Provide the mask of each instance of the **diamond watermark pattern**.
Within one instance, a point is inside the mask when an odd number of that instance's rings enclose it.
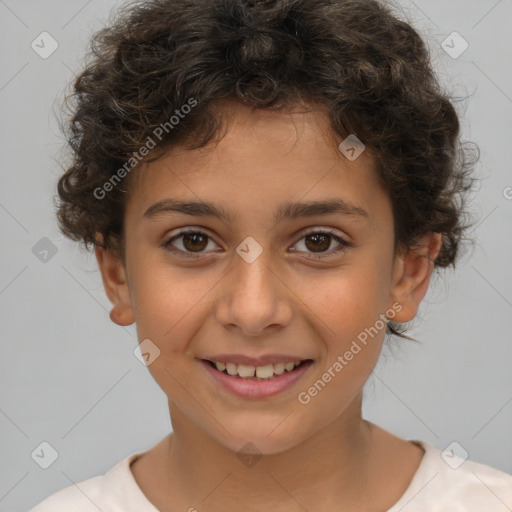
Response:
[[[236,251],[247,263],[251,263],[255,261],[263,251],[263,249],[259,243],[252,237],[248,236],[236,249]]]
[[[460,467],[468,458],[469,454],[457,441],[453,441],[441,452],[441,457],[452,469],[456,469]]]
[[[135,356],[140,362],[146,366],[151,365],[160,355],[160,350],[157,345],[153,343],[150,339],[144,339],[140,344],[140,345],[135,348],[133,352]]]
[[[446,53],[453,59],[457,59],[466,51],[469,46],[468,42],[457,32],[455,31],[450,34],[442,41],[441,46]]]
[[[46,59],[50,57],[57,49],[59,45],[57,41],[47,32],[43,31],[31,42],[31,47],[42,59]]]
[[[58,456],[58,452],[54,449],[52,445],[46,441],[43,441],[35,448],[31,454],[32,459],[43,469],[47,469],[57,460]]]
[[[254,444],[250,442],[248,442],[241,448],[237,454],[237,456],[242,463],[249,468],[250,468],[257,464],[261,458],[262,454]]]
[[[348,160],[353,161],[357,159],[361,155],[365,149],[364,143],[358,139],[356,135],[351,134],[341,142],[338,147],[340,151]]]
[[[32,248],[32,252],[41,262],[46,263],[57,253],[57,247],[48,237],[42,237]]]

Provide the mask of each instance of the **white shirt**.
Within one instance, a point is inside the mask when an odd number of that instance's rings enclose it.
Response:
[[[447,458],[447,463],[441,456],[442,451],[424,441],[410,440],[416,444],[422,446],[425,451],[423,458],[406,491],[401,497],[387,512],[510,512],[512,508],[512,476],[495,468],[467,459],[454,469],[463,459]],[[144,452],[131,453],[103,475],[90,478],[64,488],[49,496],[28,512],[159,512],[157,508],[148,500],[138,485],[130,469],[130,464]]]

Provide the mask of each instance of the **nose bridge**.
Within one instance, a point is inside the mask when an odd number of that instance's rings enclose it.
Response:
[[[270,325],[283,324],[289,320],[290,306],[286,301],[285,292],[286,288],[281,283],[276,271],[272,269],[272,257],[270,249],[260,250],[258,255],[254,253],[255,248],[249,245],[249,251],[240,255],[239,250],[248,248],[242,243],[234,256],[230,275],[223,290],[218,309],[218,320],[225,325],[235,324],[247,334],[256,335]],[[252,252],[252,257],[245,257]]]
[[[271,261],[270,250],[265,250],[253,260],[247,260],[238,255],[234,259],[234,279],[237,289],[237,295],[245,295],[250,296],[266,294],[273,295],[272,290],[275,287],[273,281],[275,276],[270,267]]]
[[[257,254],[254,258],[248,259],[238,253],[234,259],[232,296],[233,300],[245,307],[247,307],[246,301],[257,307],[259,311],[262,311],[270,306],[276,299],[275,275],[271,268],[271,258],[270,249],[266,249]],[[237,252],[243,249],[241,246]]]

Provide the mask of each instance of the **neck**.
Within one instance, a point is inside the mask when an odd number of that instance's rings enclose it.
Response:
[[[166,444],[167,486],[170,496],[169,503],[175,503],[178,496],[187,510],[202,507],[212,511],[219,510],[239,510],[242,502],[245,510],[261,510],[266,507],[274,511],[283,510],[339,509],[341,502],[344,509],[357,510],[367,499],[368,470],[372,445],[372,425],[361,418],[361,394],[341,415],[323,429],[293,448],[277,454],[265,455],[242,460],[239,455],[219,443],[194,424],[179,410],[171,408],[173,431]]]

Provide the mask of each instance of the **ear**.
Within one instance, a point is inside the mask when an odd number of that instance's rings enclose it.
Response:
[[[101,274],[105,291],[113,306],[110,313],[110,318],[114,323],[124,326],[132,324],[135,320],[131,303],[129,287],[125,268],[122,259],[114,255],[111,250],[104,247],[103,236],[101,233],[96,233],[96,239],[98,243],[95,247],[95,254]]]
[[[400,303],[402,307],[400,311],[393,317],[393,321],[401,323],[411,321],[415,316],[418,310],[419,306],[427,291],[434,266],[434,262],[438,255],[442,245],[442,237],[441,233],[435,233],[431,232],[419,238],[414,247],[409,250],[404,254],[396,256],[393,274],[393,283],[391,291],[391,299],[392,303]]]

